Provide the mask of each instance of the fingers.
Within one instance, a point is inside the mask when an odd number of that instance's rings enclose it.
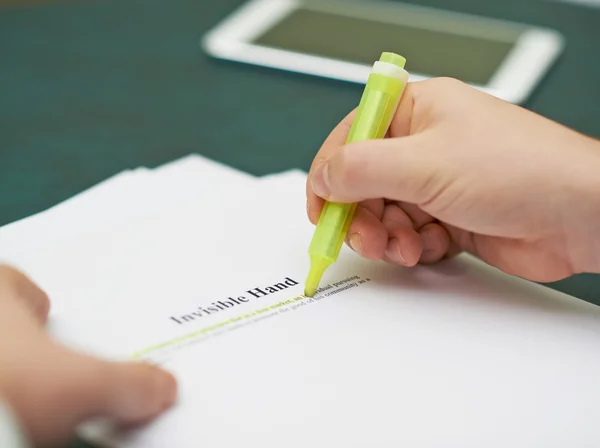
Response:
[[[422,252],[420,262],[424,264],[429,264],[437,262],[446,257],[450,249],[450,238],[447,231],[442,225],[435,223],[428,223],[419,231],[422,243]]]
[[[349,203],[376,198],[385,198],[417,204],[428,202],[442,190],[442,176],[436,176],[438,163],[435,157],[430,157],[426,133],[410,137],[360,142],[348,145],[336,151],[325,161],[315,168],[309,178],[314,194],[329,201]]]
[[[384,260],[390,263],[411,267],[419,263],[424,264],[434,263],[457,253],[456,247],[452,242],[447,230],[430,216],[414,205],[393,202],[386,204],[380,215],[380,204],[375,205],[372,201],[367,201],[370,207],[359,205],[352,224],[350,228],[346,242],[355,252],[370,260]]]
[[[101,415],[112,419],[121,425],[128,425],[142,423],[155,417],[172,406],[176,400],[177,388],[175,378],[167,372],[154,366],[141,363],[104,363],[102,376],[98,372],[90,374],[89,380],[90,386],[97,385],[95,392],[90,391],[91,395],[89,403],[97,403],[96,411]]]
[[[129,425],[146,422],[172,406],[176,399],[177,389],[175,378],[169,373],[155,366],[144,363],[126,363],[108,362],[91,357],[68,352],[67,365],[65,371],[70,379],[69,391],[65,394],[71,398],[72,411],[84,417],[90,416],[107,418],[119,425]]]
[[[388,204],[385,209],[382,222],[388,234],[389,239],[385,250],[386,261],[407,266],[413,266],[417,264],[421,256],[422,246],[421,240],[419,235],[413,228],[413,223],[408,215],[396,204]]]
[[[176,380],[171,374],[155,366],[143,363],[118,363],[104,361],[86,356],[75,355],[69,363],[68,375],[72,383],[64,394],[70,398],[70,411],[75,417],[76,423],[80,423],[85,419],[98,417],[110,420],[119,426],[129,426],[146,423],[168,409],[175,403],[177,392]]]
[[[450,252],[454,253],[449,234],[441,224],[435,222],[433,218],[414,205],[406,204],[391,203],[385,206],[382,222],[389,236],[384,259],[390,263],[399,264],[410,267],[414,266],[418,263],[425,264],[435,263],[446,257],[450,256]]]
[[[63,443],[80,424],[95,418],[105,419],[119,426],[128,426],[147,422],[172,406],[176,398],[177,388],[175,380],[172,375],[154,366],[138,363],[113,363],[74,353],[56,345],[43,343],[37,352],[31,354],[37,368],[27,368],[19,378],[14,379],[7,391],[6,395],[35,446]]]
[[[383,258],[388,239],[388,235],[386,230],[381,221],[381,216],[383,205],[381,200],[381,210],[376,209],[360,204],[357,208],[355,216],[349,229],[346,241],[351,248],[360,255],[370,260],[377,261]]]
[[[419,230],[427,224],[435,222],[435,218],[414,204],[399,202],[401,203],[396,202],[397,206],[401,208],[404,213],[410,218],[410,221],[415,229],[415,230]]]
[[[50,302],[47,295],[26,276],[12,267],[0,265],[0,301],[13,300],[25,306],[31,313],[38,323],[43,324],[47,321],[50,306]]]
[[[308,217],[313,224],[317,223],[325,200],[360,204],[350,229],[347,240],[348,245],[364,257],[374,260],[382,259],[407,266],[413,266],[419,262],[427,263],[436,261],[444,257],[450,248],[450,238],[442,226],[433,225],[434,219],[414,204],[428,202],[440,189],[439,180],[435,175],[435,162],[427,155],[427,135],[410,136],[413,132],[413,110],[420,83],[412,83],[407,86],[405,94],[387,136],[396,138],[345,145],[356,111],[350,114],[332,131],[312,163],[306,187]],[[384,207],[382,198],[404,201],[401,208],[396,205]]]

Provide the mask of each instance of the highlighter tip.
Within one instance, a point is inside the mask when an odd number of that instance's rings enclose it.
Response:
[[[327,258],[311,255],[311,265],[309,273],[305,283],[305,288],[304,292],[306,297],[313,297],[316,293],[318,289],[323,275],[325,271],[331,263]]]
[[[317,287],[316,287],[313,285],[306,285],[305,289],[304,290],[304,295],[307,297],[311,297],[312,299],[316,293]]]

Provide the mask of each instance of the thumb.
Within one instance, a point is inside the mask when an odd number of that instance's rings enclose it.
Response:
[[[173,376],[157,367],[141,363],[114,363],[60,349],[52,352],[51,359],[44,361],[44,374],[31,381],[24,381],[26,386],[18,388],[11,401],[30,437],[35,446],[64,442],[80,424],[90,419],[105,419],[118,426],[129,426],[147,422],[169,408],[175,402],[177,390],[176,382]],[[42,355],[40,360],[51,357]]]
[[[315,194],[329,201],[348,203],[359,202],[367,199],[384,198],[418,204],[427,202],[436,195],[436,168],[434,158],[428,157],[424,134],[418,134],[412,136],[380,140],[364,141],[350,144],[335,151],[313,171],[311,182]]]
[[[155,417],[172,406],[176,399],[177,387],[175,378],[169,373],[153,365],[142,363],[113,363],[100,361],[100,369],[90,370],[87,378],[83,377],[83,385],[89,396],[88,401],[83,403],[83,407],[101,417],[106,417],[121,425],[128,425],[142,423]]]

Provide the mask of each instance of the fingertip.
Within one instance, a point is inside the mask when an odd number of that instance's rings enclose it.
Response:
[[[34,315],[39,322],[43,324],[46,324],[49,314],[51,306],[50,300],[48,296],[45,292],[38,288],[39,292],[39,295],[33,307],[33,311]]]
[[[413,228],[413,224],[410,218],[407,214],[395,201],[386,205],[383,214],[382,222],[388,232],[389,240],[387,244],[385,253],[386,261],[394,264],[398,264],[409,267],[415,266],[418,262],[421,255],[422,248],[422,244],[420,236]]]
[[[310,221],[313,225],[317,224],[324,204],[324,200],[313,195],[307,198],[306,209],[307,215]]]
[[[354,251],[358,254],[364,257],[363,253],[364,253],[362,241],[362,235],[358,232],[353,232],[355,233],[350,233],[347,239],[347,245]]]
[[[154,396],[152,405],[148,405],[150,409],[154,405],[159,413],[171,407],[176,401],[178,387],[176,379],[171,373],[153,365],[140,363],[138,364],[140,371],[140,376],[144,376],[148,377],[148,396]],[[147,372],[143,372],[144,368]]]
[[[435,223],[431,223],[426,225],[421,229],[420,234],[423,246],[423,250],[421,255],[420,262],[424,264],[430,264],[435,263],[446,257],[446,255],[449,251],[450,247],[450,238],[448,232],[439,224]]]
[[[390,262],[408,267],[413,267],[418,263],[422,252],[422,245],[421,238],[417,232],[409,228],[402,229],[398,229],[395,233],[395,236],[389,240],[386,248],[385,255]]]
[[[146,421],[155,417],[171,407],[175,403],[177,396],[177,383],[175,377],[170,373],[158,367],[144,363],[127,363],[123,364],[113,364],[111,368],[113,372],[110,376],[113,380],[108,380],[106,394],[107,400],[105,410],[107,417],[115,419],[118,424],[128,425]]]
[[[156,388],[158,400],[161,404],[159,407],[159,411],[167,410],[175,404],[177,398],[178,386],[176,379],[173,374],[158,367],[153,367],[155,371],[154,373],[156,384],[155,388]]]
[[[356,210],[355,216],[349,229],[348,233],[347,244],[356,252],[360,255],[370,260],[377,261],[382,260],[387,242],[387,232],[378,217],[374,215],[372,211],[360,204]]]

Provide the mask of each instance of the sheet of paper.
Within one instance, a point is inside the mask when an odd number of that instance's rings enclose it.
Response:
[[[159,363],[174,372],[180,381],[180,401],[172,411],[147,427],[126,433],[93,433],[99,427],[85,428],[87,436],[115,447],[229,447],[233,446],[292,447],[320,446],[373,447],[405,446],[418,447],[586,447],[600,444],[600,386],[600,313],[598,307],[541,287],[506,276],[467,257],[428,268],[404,269],[361,260],[347,249],[326,275],[321,292],[312,300],[300,296],[308,267],[307,246],[313,231],[304,214],[304,179],[300,175],[264,183],[265,192],[250,192],[233,207],[221,207],[218,219],[208,219],[200,208],[180,207],[135,226],[80,240],[62,249],[58,262],[53,251],[38,254],[25,267],[49,293],[59,311],[53,315],[52,328],[61,340],[81,349],[116,358],[133,356]]]
[[[192,154],[152,170],[143,167],[122,172],[79,194],[47,210],[0,228],[0,261],[18,263],[22,258],[27,256],[25,252],[37,251],[43,247],[76,238],[88,233],[105,230],[179,204],[190,204],[208,193],[212,195],[219,194],[223,201],[234,199],[239,191],[260,180],[268,181],[272,178],[288,174],[288,172],[273,174],[260,179],[204,157],[197,154]],[[304,175],[298,170],[290,170],[296,175]]]
[[[94,232],[103,231],[157,212],[178,203],[191,203],[204,195],[217,193],[224,199],[234,197],[239,189],[244,188],[257,181],[254,177],[198,155],[193,154],[153,170],[142,168],[125,171],[43,212],[0,228],[0,261],[19,265],[32,252]]]
[[[18,221],[9,224],[0,228],[0,247],[10,242],[19,242],[30,239],[33,235],[53,233],[59,238],[63,238],[68,224],[72,219],[79,220],[89,219],[90,206],[102,209],[111,205],[116,193],[129,194],[136,192],[135,186],[140,185],[141,178],[147,178],[148,170],[144,168],[123,171],[79,194],[46,210]],[[39,232],[45,228],[47,232]]]

